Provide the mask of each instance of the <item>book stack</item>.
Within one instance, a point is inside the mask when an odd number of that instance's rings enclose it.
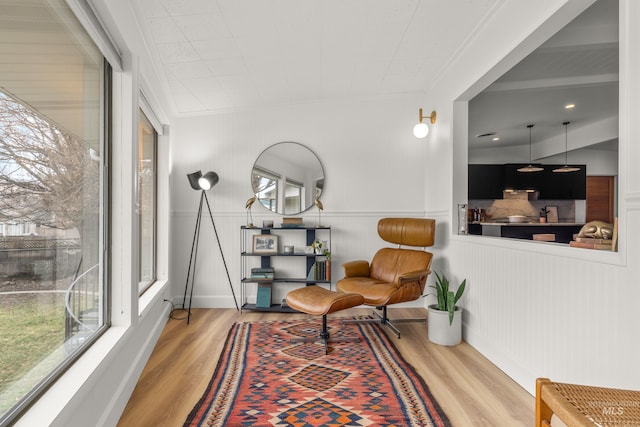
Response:
[[[251,278],[257,280],[262,280],[269,281],[274,279],[274,269],[270,267],[265,268],[257,267],[251,269]]]
[[[323,260],[321,261],[316,261],[311,268],[307,277],[307,280],[312,281],[331,281],[331,265],[329,260]]]
[[[570,246],[573,247],[592,249],[603,250],[613,250],[613,239],[606,239],[583,237],[578,237],[580,236],[574,238],[574,240],[570,242]]]
[[[282,224],[281,224],[283,228],[300,228],[304,227],[303,219],[300,217],[284,217],[283,220]]]

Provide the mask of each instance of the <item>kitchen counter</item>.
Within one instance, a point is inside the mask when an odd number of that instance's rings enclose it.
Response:
[[[585,223],[566,222],[552,223],[526,222],[520,223],[498,222],[477,222],[470,224],[469,230],[475,230],[475,234],[481,234],[486,236],[515,238],[533,240],[533,234],[551,234],[555,235],[555,242],[562,243],[570,243],[573,239],[573,235],[579,232]]]

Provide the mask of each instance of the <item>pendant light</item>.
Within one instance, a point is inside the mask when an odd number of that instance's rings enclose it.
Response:
[[[568,146],[568,141],[567,143],[568,137],[568,125],[570,122],[566,121],[568,122],[562,122],[565,127],[565,164],[563,167],[559,168],[553,170],[553,172],[562,173],[575,172],[581,170],[579,169],[581,168],[577,167],[568,166],[567,158]]]
[[[517,169],[518,172],[526,172],[524,173],[533,172],[537,172],[545,170],[541,167],[532,165],[531,152],[532,140],[531,136],[533,124],[530,124],[526,126],[529,130],[529,154],[530,162],[528,166]]]

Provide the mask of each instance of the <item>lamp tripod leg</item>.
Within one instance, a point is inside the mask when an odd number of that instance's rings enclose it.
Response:
[[[234,301],[237,311],[240,311],[239,308],[233,287],[229,272],[222,248],[217,230],[212,213],[208,199],[206,195],[203,190],[204,198],[206,202],[209,214],[214,230],[217,242],[220,252],[226,273],[228,280],[230,288]]]
[[[187,311],[188,312],[187,319],[187,325],[190,321],[191,305],[195,278],[197,255],[199,243],[199,238],[202,214],[203,202],[203,195],[201,195],[194,234],[191,251],[184,294],[182,308],[185,309],[186,299],[187,293],[189,289],[189,280],[191,276],[191,286],[189,298],[189,305]]]

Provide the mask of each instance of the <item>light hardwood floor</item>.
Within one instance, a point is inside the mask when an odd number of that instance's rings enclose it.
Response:
[[[229,329],[233,322],[240,321],[272,320],[276,319],[308,316],[304,314],[248,312],[239,313],[233,309],[193,309],[189,326],[185,320],[169,319],[120,420],[118,427],[182,426],[188,414],[204,392],[212,375]],[[406,323],[398,325],[403,335],[399,340],[392,335],[395,345],[426,381],[432,393],[454,426],[530,426],[534,424],[534,398],[473,348],[465,342],[455,347],[443,347],[430,343],[426,336],[426,325],[419,323]],[[425,309],[388,309],[392,317],[418,317],[425,314]],[[342,316],[371,313],[371,309],[350,309],[334,314]]]

